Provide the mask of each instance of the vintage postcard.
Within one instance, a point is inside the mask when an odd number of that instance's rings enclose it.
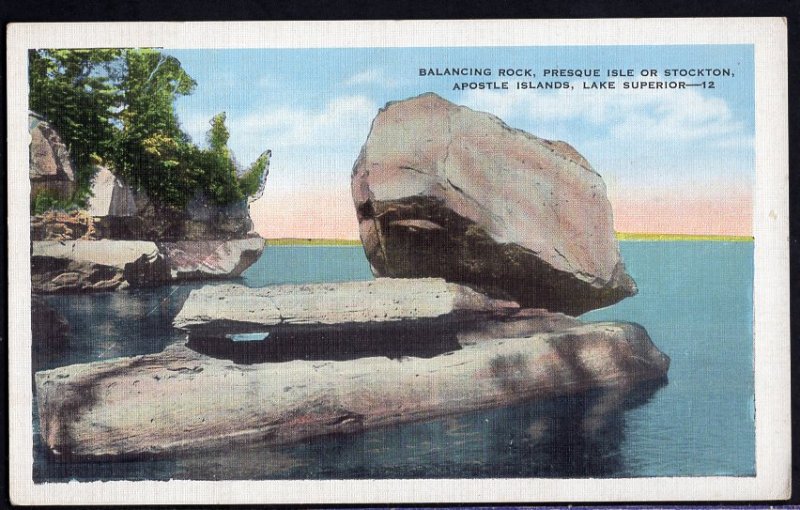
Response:
[[[392,503],[782,499],[790,496],[787,60],[785,21],[777,18],[725,19],[39,24],[11,25],[8,32],[9,229],[11,495],[16,503]]]

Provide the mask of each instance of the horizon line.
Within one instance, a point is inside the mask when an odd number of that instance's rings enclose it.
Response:
[[[729,242],[754,242],[754,236],[738,235],[696,234],[652,233],[614,232],[616,239],[622,241],[706,241]],[[358,239],[330,238],[321,237],[317,238],[285,237],[268,238],[264,237],[265,242],[269,245],[279,246],[308,245],[321,246],[325,245],[340,246],[361,246],[362,242]]]

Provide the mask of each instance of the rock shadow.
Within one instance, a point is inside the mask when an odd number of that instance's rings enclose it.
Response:
[[[338,324],[334,327],[327,325],[296,325],[271,328],[262,332],[265,339],[252,341],[236,341],[229,336],[199,337],[190,335],[187,346],[200,353],[217,358],[230,360],[239,364],[250,364],[270,362],[283,362],[297,360],[319,360],[342,361],[368,357],[387,357],[391,359],[406,357],[428,358],[462,349],[458,337],[459,327],[454,327],[453,323],[433,320],[418,320],[389,323]]]

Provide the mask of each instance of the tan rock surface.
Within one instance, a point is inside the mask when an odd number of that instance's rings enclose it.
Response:
[[[232,444],[285,443],[323,434],[357,432],[365,428],[424,419],[509,404],[523,400],[569,394],[597,387],[629,387],[640,381],[664,378],[670,360],[653,345],[643,327],[626,323],[593,323],[517,338],[486,338],[432,357],[369,357],[338,361],[297,359],[280,363],[238,364],[205,356],[176,343],[161,353],[87,364],[74,365],[37,373],[35,378],[43,443],[55,453],[75,460],[169,454],[201,448],[230,448]]]
[[[199,334],[230,331],[232,327],[242,330],[272,328],[276,326],[335,325],[362,323],[383,324],[393,322],[440,318],[452,314],[499,314],[518,311],[518,304],[511,302],[491,299],[469,288],[439,279],[398,279],[381,278],[370,281],[271,286],[258,288],[249,288],[239,285],[222,285],[208,286],[192,291],[173,323],[175,327]]]

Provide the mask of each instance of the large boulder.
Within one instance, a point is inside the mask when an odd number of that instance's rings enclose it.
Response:
[[[29,150],[29,176],[31,184],[31,198],[44,191],[51,193],[60,199],[65,199],[70,197],[75,187],[75,178],[73,166],[68,150],[55,128],[38,115],[29,113],[29,131],[31,138]]]
[[[330,433],[350,433],[401,422],[416,421],[493,407],[500,407],[525,400],[572,394],[593,388],[612,387],[624,391],[643,381],[665,379],[670,359],[655,347],[643,327],[629,323],[583,323],[563,316],[541,321],[545,329],[530,329],[519,337],[474,333],[470,342],[458,342],[429,355],[344,357],[329,346],[329,352],[309,358],[300,347],[276,362],[239,363],[202,354],[176,342],[160,353],[85,364],[73,365],[36,373],[35,380],[42,441],[52,453],[71,460],[170,455],[180,451],[197,453],[198,449],[230,448],[232,444],[288,443]],[[316,342],[325,346],[325,334],[319,335]]]
[[[522,305],[576,314],[612,304],[637,292],[635,283],[625,272],[614,233],[611,207],[602,178],[576,150],[564,142],[548,141],[509,127],[496,117],[450,103],[433,93],[389,104],[378,113],[353,169],[352,190],[364,249],[376,276],[413,278],[434,277],[475,285],[491,295],[513,299]]]

